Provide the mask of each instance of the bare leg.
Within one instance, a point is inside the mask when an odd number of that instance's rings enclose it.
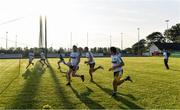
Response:
[[[113,86],[114,92],[117,92],[117,87],[126,81],[123,79],[118,81],[114,80],[113,82]]]
[[[80,77],[83,82],[84,82],[84,75],[80,75],[76,74],[77,70],[76,70],[72,72],[72,77]]]
[[[95,68],[94,67],[93,72],[94,72],[99,69],[103,69],[103,67],[101,66],[99,66]]]
[[[35,64],[31,62],[33,61],[29,61],[29,63],[26,68],[26,69],[32,64],[33,65]]]
[[[60,65],[60,61],[58,61],[57,65],[58,63],[58,69],[61,69]]]
[[[43,66],[44,66],[44,62],[43,64],[42,60],[39,60],[39,61],[42,65]]]
[[[90,67],[89,72],[91,79],[91,81],[93,81],[93,77],[92,73],[94,72],[92,67],[91,69]]]
[[[46,60],[42,61],[44,62],[45,65],[46,63],[47,68],[49,66],[46,62]]]
[[[72,77],[80,77],[82,76],[75,73],[78,71],[72,71]]]
[[[67,77],[68,83],[65,85],[69,86],[68,85],[70,86],[71,84],[70,83],[71,77],[70,76],[72,72],[72,70],[70,68],[69,71],[67,73]]]

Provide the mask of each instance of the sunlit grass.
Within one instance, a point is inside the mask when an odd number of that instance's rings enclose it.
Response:
[[[110,58],[96,58],[96,64],[104,66],[105,70],[99,70],[94,73],[94,83],[90,82],[90,77],[88,73],[88,66],[83,63],[85,59],[81,59],[80,69],[77,74],[85,74],[85,82],[82,82],[80,78],[72,78],[72,87],[67,87],[66,84],[67,83],[65,75],[59,72],[57,68],[57,63],[58,59],[49,59],[50,68],[43,69],[39,63],[35,60],[36,63],[34,67],[31,66],[27,71],[25,68],[28,61],[24,59],[21,62],[20,75],[19,72],[19,60],[13,59],[0,60],[0,108],[39,108],[41,109],[45,107],[54,109],[57,108],[85,108],[89,109],[102,108],[112,108],[116,109],[120,108],[124,109],[125,108],[175,108],[180,108],[180,58],[171,58],[169,64],[171,69],[167,71],[164,67],[163,63],[163,59],[159,57],[131,57],[124,58],[125,63],[124,72],[124,78],[126,75],[130,75],[134,81],[133,83],[127,82],[118,88],[118,95],[115,99],[111,97],[112,87],[113,73],[106,70],[111,66]],[[62,69],[66,72],[68,68],[66,66],[62,65]]]

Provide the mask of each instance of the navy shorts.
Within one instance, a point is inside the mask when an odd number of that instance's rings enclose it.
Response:
[[[70,66],[68,67],[74,71],[78,70],[79,68],[79,66],[71,66],[73,65]]]
[[[93,64],[89,64],[90,69],[91,68],[94,68],[95,67],[95,63],[91,63]]]

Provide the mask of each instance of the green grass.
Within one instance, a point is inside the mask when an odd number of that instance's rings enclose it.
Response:
[[[146,108],[144,109],[153,108],[160,109],[165,108],[180,109],[180,58],[171,58],[169,63],[171,70],[165,70],[163,63],[163,59],[160,57],[140,57],[138,58],[134,57],[130,58],[124,58],[125,63],[124,72],[124,78],[126,75],[130,75],[134,81],[134,83],[126,82],[118,88],[118,95],[115,99],[111,97],[112,87],[113,73],[106,70],[111,66],[110,58],[96,58],[96,64],[104,66],[105,70],[99,70],[94,73],[94,78],[95,82],[93,83],[89,82],[90,78],[88,72],[88,66],[84,65],[83,63],[85,59],[81,59],[80,69],[77,74],[85,74],[85,80],[84,84],[79,78],[72,78],[72,87],[67,87],[65,84],[67,83],[66,78],[57,68],[57,59],[49,59],[50,68],[42,69],[40,64],[36,63],[34,67],[30,67],[27,71],[25,68],[28,61],[24,59],[21,62],[21,70],[19,75],[19,61],[14,59],[0,60],[0,108],[18,108],[43,108],[44,105],[50,105],[52,109],[61,108],[82,108],[89,109],[100,108],[119,109]],[[68,69],[65,65],[61,69],[66,70]]]

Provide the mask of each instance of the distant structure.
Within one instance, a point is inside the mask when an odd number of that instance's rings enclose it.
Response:
[[[156,56],[157,55],[161,54],[162,53],[164,49],[168,50],[178,55],[179,57],[180,55],[180,43],[163,43],[155,42],[154,44],[153,42],[149,48],[150,55]]]
[[[39,48],[43,48],[44,46],[44,42],[43,44],[44,40],[43,31],[43,27],[42,16],[40,16],[40,23],[39,21],[40,25],[39,36]]]
[[[45,56],[47,57],[48,50],[47,49],[47,19],[45,15]]]

